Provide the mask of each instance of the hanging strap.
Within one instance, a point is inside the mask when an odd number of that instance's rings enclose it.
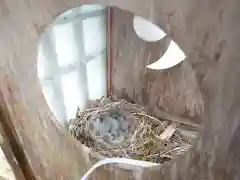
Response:
[[[136,166],[145,168],[144,167],[160,166],[158,165],[160,164],[154,163],[153,163],[145,161],[136,160],[124,158],[107,158],[99,161],[90,168],[81,179],[82,180],[87,180],[88,176],[97,168],[103,165],[110,164],[121,164]]]

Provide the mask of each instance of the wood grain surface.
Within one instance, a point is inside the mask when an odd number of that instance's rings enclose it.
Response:
[[[142,105],[149,109],[150,112],[157,116],[162,116],[163,111],[180,116],[185,117],[192,121],[190,124],[201,124],[201,117],[204,107],[202,95],[199,88],[195,72],[187,59],[173,68],[162,70],[157,70],[147,69],[146,66],[158,60],[166,51],[169,45],[171,39],[167,36],[162,40],[155,42],[147,42],[141,39],[137,36],[133,27],[133,20],[134,14],[127,11],[124,11],[117,8],[111,8],[111,19],[112,17],[111,31],[112,77],[112,94],[120,98],[124,98],[128,100]]]
[[[97,179],[150,179],[173,180],[221,180],[240,179],[240,158],[239,154],[240,128],[240,86],[239,82],[240,76],[240,57],[239,53],[240,41],[240,30],[239,11],[240,1],[234,0],[225,1],[221,0],[185,0],[181,1],[173,0],[98,0],[47,0],[1,0],[0,5],[0,93],[0,107],[3,114],[0,121],[9,127],[3,127],[14,131],[14,143],[11,148],[23,149],[15,155],[20,167],[26,166],[27,172],[21,171],[27,180],[28,174],[33,175],[32,179],[53,180],[79,179],[90,165],[87,154],[83,150],[82,145],[73,140],[70,136],[56,121],[44,99],[36,73],[37,45],[39,38],[45,27],[49,25],[58,15],[68,9],[86,3],[97,3],[116,6],[121,9],[130,11],[152,21],[165,30],[170,38],[177,42],[188,57],[187,62],[161,75],[159,79],[166,79],[174,83],[173,88],[179,88],[180,97],[176,103],[183,105],[183,109],[173,106],[176,94],[171,93],[174,97],[170,97],[171,103],[166,100],[159,100],[159,108],[168,107],[170,111],[181,114],[195,116],[201,109],[199,103],[204,105],[204,110],[201,116],[204,126],[194,147],[185,155],[173,162],[162,166],[135,171],[126,171],[114,166],[99,169],[92,175]],[[192,102],[187,93],[182,91],[182,86],[189,87],[183,83],[192,82],[189,92],[193,93],[194,98],[202,96],[202,102]],[[139,90],[144,96],[139,96],[139,102],[146,103],[151,102],[141,88],[146,86],[151,78],[147,78],[144,85],[137,83]],[[129,61],[129,66],[134,59],[130,54],[125,54]],[[160,85],[163,87],[172,89],[167,85]],[[181,79],[178,83],[174,78]],[[133,46],[133,52],[138,51]],[[120,52],[126,47],[121,47]],[[164,94],[168,91],[160,91]],[[150,92],[158,91],[155,89]]]

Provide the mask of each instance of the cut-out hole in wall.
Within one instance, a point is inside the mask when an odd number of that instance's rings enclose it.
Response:
[[[156,25],[149,21],[139,16],[134,16],[133,23],[134,29],[137,35],[142,39],[149,42],[154,42],[158,41],[162,39],[166,36],[166,33],[160,28]]]
[[[184,53],[176,43],[172,40],[167,50],[161,58],[155,62],[147,66],[147,68],[151,69],[155,69],[160,70],[167,69],[175,66],[182,62],[186,57]]]
[[[160,28],[158,26],[143,18],[138,16],[134,16],[133,23],[134,29],[139,38],[150,43],[162,40],[166,35],[166,33]],[[168,48],[162,57],[155,62],[147,66],[146,67],[150,69],[154,69],[159,70],[167,69],[177,65],[178,64],[183,61],[186,57],[184,53],[181,49],[177,44],[177,43],[172,40],[171,41]]]
[[[51,110],[61,124],[65,126],[71,118],[75,118],[77,108],[83,108],[88,100],[94,100],[107,95],[107,76],[106,41],[106,7],[92,4],[93,5],[83,5],[79,7],[68,10],[59,16],[42,35],[39,43],[38,62],[38,74],[43,93],[48,104]]]

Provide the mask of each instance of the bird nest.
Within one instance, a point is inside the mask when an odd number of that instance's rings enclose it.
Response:
[[[191,146],[191,141],[185,138],[178,129],[179,123],[172,122],[168,120],[159,119],[148,114],[144,108],[136,104],[131,103],[124,100],[120,100],[114,101],[109,98],[104,98],[94,101],[89,101],[84,109],[80,110],[77,110],[76,118],[69,121],[69,130],[72,135],[83,144],[105,157],[121,157],[147,161],[162,164],[186,152]]]

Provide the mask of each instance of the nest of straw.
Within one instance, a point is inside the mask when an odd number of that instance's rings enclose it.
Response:
[[[186,152],[191,146],[191,141],[183,136],[178,128],[179,124],[168,120],[159,119],[148,114],[144,108],[136,104],[131,103],[124,100],[113,100],[109,98],[104,98],[94,101],[90,101],[83,110],[77,110],[76,117],[75,119],[70,120],[69,127],[69,131],[73,136],[75,138],[88,147],[106,157],[122,157],[153,162],[162,164]],[[120,126],[124,124],[124,128],[120,127],[121,133],[115,138],[106,138],[100,133],[95,131],[93,125],[96,120],[101,117],[111,117],[112,115],[116,116],[121,117]],[[104,118],[100,121],[108,121]]]

